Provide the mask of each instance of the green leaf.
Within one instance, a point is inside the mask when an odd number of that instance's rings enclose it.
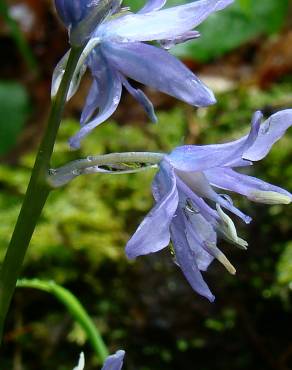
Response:
[[[29,107],[29,102],[28,95],[24,87],[18,83],[10,82],[6,82],[0,81],[0,155],[7,153],[16,143],[19,135],[24,125],[28,115]]]

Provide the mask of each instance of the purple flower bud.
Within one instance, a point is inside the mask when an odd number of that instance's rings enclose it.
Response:
[[[89,38],[91,34],[101,21],[108,15],[113,14],[119,7],[122,1],[118,0],[55,0],[55,4],[58,14],[63,22],[69,30],[71,44],[76,45],[80,45]]]

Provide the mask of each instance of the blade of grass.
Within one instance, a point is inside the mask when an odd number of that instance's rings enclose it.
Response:
[[[0,0],[0,14],[3,18],[9,28],[11,33],[11,37],[12,37],[28,67],[34,74],[38,74],[38,64],[32,52],[30,47],[25,38],[19,27],[17,22],[12,18],[10,14],[8,4],[7,6],[6,0]]]

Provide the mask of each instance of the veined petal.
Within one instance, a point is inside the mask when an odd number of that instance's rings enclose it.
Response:
[[[175,38],[191,30],[207,18],[212,13],[220,10],[231,4],[234,0],[202,0],[166,9],[151,12],[144,14],[131,14],[114,19],[101,25],[96,34],[106,40],[120,42],[149,41]]]
[[[176,216],[173,220],[171,227],[171,238],[173,242],[175,253],[176,259],[180,267],[186,278],[194,290],[201,295],[213,302],[215,299],[214,295],[211,292],[204,280],[196,262],[196,258],[194,253],[190,247],[187,238],[186,239],[184,216],[183,212],[179,206]]]
[[[97,91],[96,100],[94,104],[94,98],[92,93],[87,102],[92,104],[86,106],[86,112],[83,116],[83,124],[84,122],[84,117],[88,119],[88,115],[92,110],[95,107],[99,109],[97,116],[83,126],[77,134],[69,140],[70,144],[72,148],[79,148],[81,139],[83,138],[97,126],[102,123],[112,115],[116,109],[120,101],[122,89],[122,85],[118,74],[103,60],[102,56],[99,57],[95,54],[95,62],[97,62],[97,67],[92,70],[92,72],[96,81]]]
[[[213,94],[184,64],[164,50],[158,48],[151,45],[140,43],[130,43],[126,44],[110,43],[102,43],[102,50],[111,64],[118,70],[125,75],[137,81],[167,94],[175,97],[189,104],[196,106],[206,106],[215,103],[215,99]]]
[[[229,168],[216,168],[205,171],[206,176],[211,184],[219,188],[235,192],[244,195],[249,199],[253,201],[258,202],[269,204],[289,204],[292,200],[292,194],[285,190],[277,186],[268,183],[264,181],[254,177],[239,173]]]
[[[154,180],[156,191],[156,195],[159,199],[156,204],[140,225],[126,246],[126,253],[129,259],[133,259],[139,256],[159,251],[168,245],[170,240],[170,231],[169,229],[178,205],[178,195],[176,187],[176,181],[175,176],[171,167],[162,165]]]
[[[123,360],[125,355],[125,351],[121,350],[120,350],[115,353],[115,354],[108,357],[107,358],[101,370],[121,370],[121,369],[123,365]]]
[[[253,161],[257,161],[265,157],[269,152],[274,143],[278,141],[285,133],[288,128],[292,125],[292,109],[288,109],[279,112],[273,115],[268,119],[261,125],[259,133],[254,143],[248,149],[243,152],[243,158],[249,160]]]
[[[222,144],[200,145],[187,145],[178,147],[171,152],[165,159],[169,161],[174,168],[184,171],[201,171],[216,167],[230,166],[235,167],[239,166],[250,165],[250,163],[246,160],[246,165],[242,157],[243,152],[247,150],[250,146],[254,146],[256,142],[262,116],[261,112],[257,112],[253,115],[250,133],[237,140]]]
[[[141,105],[151,121],[155,123],[157,123],[158,120],[152,103],[142,90],[138,89],[135,89],[128,81],[128,80],[121,75],[121,80],[123,85],[127,90],[140,104]]]
[[[156,11],[162,8],[165,4],[167,0],[147,0],[145,4],[137,13],[138,14],[142,14],[151,12]]]

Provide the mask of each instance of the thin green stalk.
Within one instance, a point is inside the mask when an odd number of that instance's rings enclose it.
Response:
[[[77,321],[84,331],[93,349],[100,360],[102,364],[109,354],[106,346],[99,332],[94,323],[84,308],[79,300],[68,290],[52,281],[43,281],[36,279],[30,280],[26,279],[22,279],[18,281],[17,286],[25,288],[33,288],[41,290],[49,293],[54,295],[68,310],[76,321]]]
[[[0,0],[0,13],[3,17],[6,23],[10,29],[11,35],[15,42],[27,65],[34,73],[38,73],[38,67],[37,62],[30,48],[19,27],[16,21],[10,16],[8,7],[5,0]]]
[[[47,180],[49,185],[54,188],[62,186],[66,184],[76,177],[85,174],[96,173],[96,167],[107,165],[111,166],[117,164],[121,165],[132,164],[147,164],[147,166],[140,168],[133,168],[121,167],[119,171],[108,171],[107,173],[117,174],[134,173],[140,172],[151,168],[155,168],[158,163],[161,162],[166,154],[164,153],[144,152],[126,152],[122,153],[115,153],[93,156],[89,156],[84,159],[80,159],[70,162],[63,166],[56,169],[50,169]]]
[[[20,274],[24,258],[37,222],[39,218],[50,191],[46,181],[48,170],[50,166],[50,161],[65,104],[70,82],[83,48],[76,48],[71,51],[64,76],[60,87],[58,93],[53,101],[46,131],[43,137],[36,159],[32,174],[24,200],[14,231],[4,259],[0,273],[0,344],[2,339],[5,320],[15,288],[17,280]]]

